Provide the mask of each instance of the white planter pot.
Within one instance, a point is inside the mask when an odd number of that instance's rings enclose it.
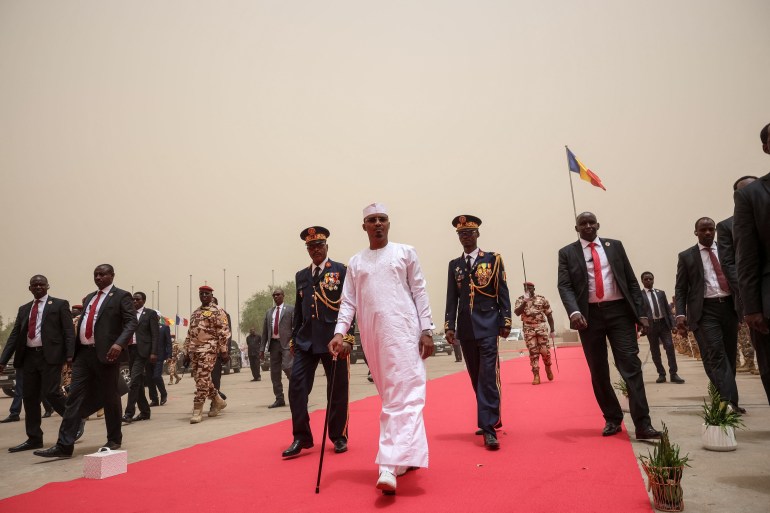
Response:
[[[618,400],[620,404],[622,411],[628,413],[630,412],[629,403],[629,398],[621,393],[619,393],[618,396]]]
[[[734,428],[730,427],[723,428],[719,426],[714,426],[702,424],[702,435],[703,447],[708,450],[717,451],[734,451],[737,447]]]

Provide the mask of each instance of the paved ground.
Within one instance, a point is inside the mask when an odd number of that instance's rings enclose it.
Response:
[[[765,513],[770,510],[770,410],[758,376],[740,374],[738,380],[741,402],[750,412],[745,418],[746,429],[738,432],[739,450],[729,453],[708,452],[701,448],[699,412],[706,389],[706,380],[701,363],[691,358],[679,356],[680,374],[688,383],[682,385],[654,383],[657,374],[651,362],[645,364],[645,380],[653,421],[658,429],[662,420],[668,425],[673,441],[680,444],[683,452],[690,455],[692,468],[686,469],[684,481],[686,511],[706,513],[727,512]],[[188,375],[177,385],[168,387],[170,400],[165,406],[152,409],[152,420],[124,426],[124,447],[128,452],[130,463],[290,418],[289,408],[266,409],[273,399],[269,376],[263,375],[262,382],[251,382],[250,370],[244,369],[241,373],[223,376],[223,390],[228,396],[228,406],[222,416],[215,418],[204,417],[203,424],[189,425],[193,387]],[[48,482],[70,480],[80,477],[82,470],[81,456],[95,451],[106,441],[103,421],[89,420],[84,436],[75,448],[75,458],[53,461],[38,458],[29,452],[10,454],[4,450],[25,440],[23,422],[0,424],[0,470],[0,497],[7,497],[35,489]],[[366,380],[367,366],[358,362],[351,369],[351,401],[375,394],[374,386]],[[432,378],[457,372],[463,368],[453,357],[442,354],[428,359],[428,375]],[[61,418],[56,415],[43,421],[46,447],[54,443]],[[522,342],[505,342],[502,359],[518,358]],[[324,407],[323,387],[317,387],[310,399],[310,409]],[[276,459],[292,440],[288,431],[284,440],[275,441]],[[651,445],[632,441],[634,454],[645,453]],[[646,363],[649,359],[646,338],[641,340],[641,356]],[[5,416],[10,404],[10,398],[1,398],[0,415]],[[598,420],[597,435],[604,424]],[[558,483],[554,483],[554,491],[558,494]]]

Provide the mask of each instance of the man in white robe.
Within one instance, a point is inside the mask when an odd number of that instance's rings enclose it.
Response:
[[[349,263],[334,337],[329,344],[330,352],[346,357],[352,347],[343,338],[355,316],[358,323],[363,347],[374,382],[381,397],[379,452],[375,461],[379,466],[378,488],[388,495],[396,492],[396,476],[403,475],[406,471],[428,466],[428,446],[423,418],[426,390],[426,374],[423,360],[433,353],[432,329],[433,325],[426,284],[414,247],[388,242],[389,219],[384,205],[374,203],[364,209],[363,229],[367,232],[370,246],[352,257]]]

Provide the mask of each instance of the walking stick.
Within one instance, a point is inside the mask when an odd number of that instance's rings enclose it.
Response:
[[[322,441],[317,481],[315,491],[316,495],[320,493],[320,483],[322,471],[327,433],[329,419],[329,415],[333,394],[337,363],[337,355],[335,354],[332,361],[333,367],[332,371],[331,388],[329,392],[329,396],[325,417]]]
[[[555,337],[553,333],[551,331],[550,336],[553,348],[554,358],[557,368],[557,373],[559,373],[558,359],[557,357],[556,350]]]

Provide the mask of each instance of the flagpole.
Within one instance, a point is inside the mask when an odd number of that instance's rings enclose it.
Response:
[[[223,307],[226,312],[227,310],[227,306],[226,285],[226,269],[223,269]]]
[[[155,309],[155,290],[152,290],[152,297],[151,308]]]
[[[177,315],[178,317],[179,307],[179,285],[177,285],[176,290],[177,294],[176,295],[176,309]],[[178,322],[176,322],[175,325],[175,338],[178,338]]]
[[[158,279],[157,284],[157,310],[159,311],[161,310],[160,305],[160,282]]]
[[[239,275],[236,276],[237,299],[237,323],[238,339],[238,343],[240,347],[240,310],[239,287]]]
[[[189,277],[189,309],[188,318],[192,319],[192,274],[190,274]]]
[[[576,205],[574,195],[574,190],[573,186],[572,177],[573,172],[570,170],[569,165],[569,160],[568,163],[568,172],[570,184],[571,195],[573,207],[573,220],[577,219],[576,209]],[[565,149],[569,152],[569,149],[567,145],[565,145]]]

